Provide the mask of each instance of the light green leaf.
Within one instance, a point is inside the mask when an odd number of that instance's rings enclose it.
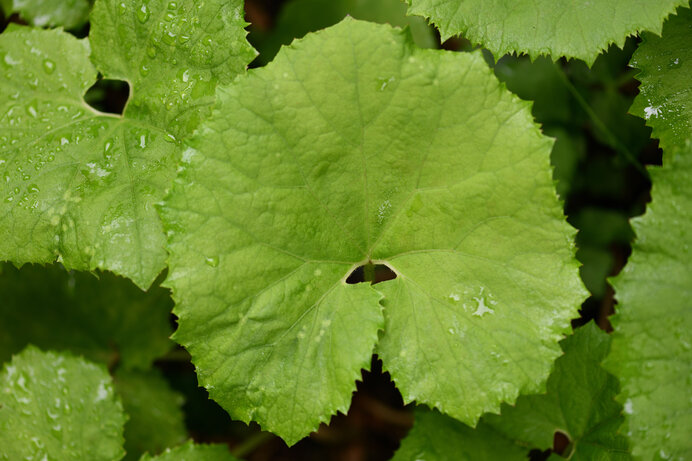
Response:
[[[264,64],[271,61],[282,45],[289,45],[294,39],[302,37],[309,32],[313,32],[328,27],[341,21],[345,16],[349,15],[354,18],[401,27],[409,27],[415,43],[422,48],[435,48],[437,44],[432,28],[427,24],[423,18],[412,16],[406,16],[407,7],[403,0],[294,0],[284,4],[276,20],[275,26],[269,31],[265,32],[257,25],[253,25],[248,39],[256,47],[260,54],[257,60]]]
[[[609,351],[610,338],[596,327],[593,322],[579,329],[561,343],[565,355],[557,359],[554,370],[548,380],[546,394],[519,396],[515,406],[503,405],[501,415],[485,415],[475,430],[436,412],[417,409],[414,427],[394,459],[505,460],[526,460],[530,449],[546,450],[552,448],[555,431],[561,431],[571,442],[563,456],[575,461],[612,460],[630,460],[626,438],[617,433],[622,421],[622,407],[613,400],[619,389],[617,378],[601,368],[600,363]]]
[[[89,60],[89,43],[59,31],[43,31],[14,27],[0,36],[0,119],[0,216],[0,258],[20,264],[27,262],[51,262],[58,258],[66,267],[83,270],[106,269],[131,278],[141,287],[148,287],[165,266],[165,237],[153,204],[159,202],[174,175],[180,151],[180,142],[210,110],[216,84],[232,80],[255,55],[245,40],[241,0],[213,0],[203,3],[184,0],[173,2],[158,0],[150,2],[98,0],[91,15],[91,43],[93,66]],[[84,102],[83,95],[96,80],[97,70],[109,78],[128,80],[131,96],[122,116],[99,113]]]
[[[187,436],[182,409],[183,401],[183,396],[170,388],[167,382],[155,369],[144,372],[138,372],[118,371],[115,376],[115,387],[122,400],[125,411],[130,417],[125,426],[125,450],[127,454],[124,460],[137,460],[143,453],[158,454],[167,448],[184,442]]]
[[[692,14],[686,8],[666,23],[661,39],[648,35],[633,59],[642,70],[643,85],[632,110],[641,115],[649,115],[648,121],[664,148],[663,168],[651,168],[652,201],[643,217],[632,221],[637,236],[632,254],[622,274],[613,281],[619,303],[618,314],[613,318],[614,332],[612,352],[605,364],[620,377],[622,384],[620,400],[624,402],[627,432],[631,437],[634,455],[641,459],[692,459],[692,380],[692,282],[691,257],[692,235],[689,230],[692,224],[692,141],[690,76],[692,71]]]
[[[145,294],[129,281],[108,273],[99,273],[98,278],[89,273],[69,272],[58,265],[43,267],[28,265],[19,270],[6,263],[0,266],[0,364],[31,343],[46,349],[68,350],[111,366],[116,363],[125,368],[148,368],[153,360],[167,352],[173,343],[168,339],[171,333],[170,318],[172,302],[166,289],[155,287]]]
[[[233,457],[225,445],[209,445],[195,444],[188,442],[180,446],[172,449],[168,449],[160,455],[152,457],[146,454],[141,457],[140,461],[232,461],[237,461],[237,458]]]
[[[689,0],[517,0],[407,0],[410,6],[409,13],[426,17],[439,28],[443,40],[455,35],[460,34],[490,50],[497,58],[511,52],[525,53],[535,58],[541,55],[551,55],[556,59],[561,56],[582,59],[590,65],[600,53],[613,43],[622,48],[627,36],[646,30],[660,33],[663,20],[679,6],[687,4]]]
[[[174,337],[191,352],[201,384],[235,419],[256,421],[292,445],[338,411],[346,412],[361,368],[368,368],[374,346],[407,401],[419,400],[469,423],[520,393],[539,390],[559,352],[558,341],[585,294],[573,256],[572,231],[565,222],[552,184],[549,157],[551,141],[540,134],[526,105],[502,88],[479,53],[457,54],[416,48],[404,31],[348,18],[338,25],[308,37],[279,52],[272,64],[219,89],[217,109],[183,157],[181,172],[161,214],[169,230],[170,272],[166,284],[173,288],[179,327]],[[369,261],[388,265],[399,277],[376,286],[344,283],[354,268]]]
[[[48,26],[51,27],[61,26],[68,30],[82,25],[87,21],[90,9],[90,5],[88,0],[0,0],[0,4],[7,17],[16,12],[29,24],[40,27]]]
[[[119,460],[123,455],[123,426],[126,419],[119,400],[114,395],[111,379],[105,367],[69,355],[41,351],[31,346],[15,357],[0,371],[0,459],[11,460],[40,459],[65,460]]]

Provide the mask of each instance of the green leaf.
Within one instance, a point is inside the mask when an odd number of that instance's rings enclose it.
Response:
[[[172,449],[168,449],[160,455],[152,457],[146,454],[141,457],[141,461],[233,461],[237,461],[237,458],[233,457],[225,445],[210,445],[194,444],[190,441],[180,446]]]
[[[428,409],[424,407],[418,407],[414,410],[415,420],[413,428],[403,440],[392,461],[409,461],[413,460],[428,461],[469,461],[526,460],[529,450],[515,444],[486,424],[481,423],[474,429],[450,417]]]
[[[501,87],[479,53],[458,54],[415,48],[406,32],[348,18],[336,26],[306,38],[281,51],[270,65],[218,90],[218,107],[184,156],[180,175],[161,212],[169,232],[170,272],[166,284],[173,289],[179,328],[173,337],[190,351],[201,383],[236,420],[254,420],[292,445],[337,411],[346,412],[361,368],[368,368],[374,347],[406,400],[427,403],[467,423],[475,423],[482,412],[499,410],[500,401],[513,401],[520,392],[538,391],[559,352],[558,341],[584,296],[573,254],[571,228],[566,224],[552,184],[549,157],[551,143],[534,124],[527,106]],[[353,269],[369,261],[389,265],[397,279],[375,286],[345,283]]]
[[[627,439],[617,432],[622,422],[622,406],[613,400],[619,389],[618,379],[601,368],[600,363],[609,351],[610,338],[592,323],[579,329],[571,336],[561,342],[565,355],[556,360],[554,370],[548,380],[546,394],[519,396],[515,406],[503,405],[501,415],[485,415],[475,430],[436,412],[417,409],[415,426],[404,441],[395,459],[434,459],[467,460],[526,459],[530,449],[546,450],[552,448],[555,431],[561,431],[571,442],[563,456],[573,460],[629,460]]]
[[[99,273],[98,278],[89,273],[69,272],[58,265],[43,267],[28,265],[19,270],[8,264],[0,264],[0,364],[30,343],[46,349],[69,350],[93,360],[109,365],[117,363],[124,368],[148,368],[153,360],[167,352],[172,344],[168,338],[171,332],[170,317],[172,302],[166,290],[156,287],[145,293],[128,281],[109,273]]]
[[[690,311],[692,295],[691,255],[692,235],[689,230],[692,223],[692,127],[690,123],[691,94],[688,83],[692,68],[692,14],[685,8],[665,24],[662,39],[648,35],[633,59],[641,69],[642,87],[633,110],[640,115],[650,115],[648,121],[664,148],[663,168],[651,168],[652,200],[644,216],[632,221],[637,236],[632,254],[622,274],[613,281],[619,303],[618,314],[613,318],[614,332],[612,352],[605,364],[621,378],[622,392],[619,399],[624,402],[627,431],[632,440],[634,455],[642,459],[692,459],[692,440],[689,436],[692,426],[692,316]]]
[[[118,371],[115,376],[115,384],[116,390],[122,400],[125,411],[129,416],[124,432],[125,440],[126,460],[137,460],[144,453],[158,454],[168,447],[174,446],[184,442],[187,436],[182,409],[183,401],[182,395],[172,389],[157,370],[150,370],[146,372],[138,372]]]
[[[677,15],[671,17],[664,26],[661,37],[648,33],[642,35],[642,43],[633,56],[631,65],[641,70],[636,78],[641,81],[640,96],[636,98],[631,108],[631,112],[646,119],[648,125],[653,128],[653,136],[660,139],[660,144],[666,155],[672,154],[674,148],[684,148],[690,141],[692,130],[692,88],[690,84],[690,75],[692,75],[692,47],[690,43],[692,39],[692,11],[688,8],[680,8]]]
[[[289,45],[295,38],[302,38],[305,34],[326,28],[337,23],[349,14],[352,18],[402,27],[409,27],[415,43],[422,48],[435,48],[437,44],[432,28],[421,17],[406,16],[407,7],[402,0],[294,0],[284,4],[276,20],[276,24],[267,32],[263,31],[259,25],[253,25],[248,39],[259,52],[258,61],[265,64],[271,61],[282,45]]]
[[[0,371],[0,459],[11,460],[40,459],[69,460],[119,460],[123,455],[123,426],[126,419],[119,400],[114,395],[111,379],[105,367],[69,355],[41,351],[31,346],[15,357]]]
[[[67,29],[72,29],[82,25],[87,21],[90,9],[90,3],[86,0],[0,0],[0,5],[8,18],[12,13],[17,13],[28,23],[35,26],[42,27],[46,26],[51,27],[61,26]]]
[[[153,204],[159,202],[174,176],[180,153],[180,142],[210,110],[217,82],[229,82],[255,54],[246,42],[241,0],[212,0],[205,3],[191,2],[98,0],[91,15],[91,65],[89,43],[59,31],[44,31],[13,27],[0,36],[0,115],[0,177],[4,178],[0,191],[0,258],[18,263],[62,261],[66,267],[83,270],[104,269],[132,278],[139,287],[148,287],[165,266],[165,237]],[[84,94],[96,80],[97,70],[108,78],[127,80],[132,93],[122,116],[97,112],[84,102]]]
[[[581,59],[591,65],[597,56],[611,44],[622,47],[627,36],[646,30],[660,33],[663,20],[679,6],[687,4],[689,0],[609,0],[605,1],[571,0],[516,0],[511,2],[495,0],[406,0],[410,4],[409,13],[426,17],[439,28],[443,41],[454,35],[460,34],[490,50],[497,58],[510,52],[525,53],[534,58],[540,55],[552,55],[555,59],[561,56]]]

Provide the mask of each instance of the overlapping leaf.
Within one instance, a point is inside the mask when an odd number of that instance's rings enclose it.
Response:
[[[164,235],[153,204],[163,199],[164,191],[174,176],[180,150],[180,140],[190,133],[209,109],[217,82],[229,82],[255,55],[246,42],[241,0],[175,1],[98,0],[91,15],[91,65],[89,41],[76,39],[63,32],[13,27],[0,36],[0,188],[0,259],[21,263],[60,260],[69,268],[85,270],[106,269],[133,279],[140,287],[148,287],[165,265]],[[130,98],[122,116],[97,112],[86,104],[82,97],[96,79],[98,70],[106,77],[125,80],[130,84]]]
[[[519,392],[538,391],[559,351],[557,342],[584,295],[573,256],[571,231],[565,222],[552,184],[549,157],[551,143],[534,124],[527,106],[501,87],[479,53],[453,54],[415,48],[404,31],[348,19],[334,27],[309,37],[280,52],[272,64],[218,90],[218,108],[183,157],[184,165],[161,215],[169,230],[170,272],[167,284],[173,288],[180,328],[174,337],[191,351],[201,384],[237,419],[256,421],[293,444],[336,411],[346,411],[361,368],[368,368],[374,347],[406,399],[430,404],[471,424],[485,411],[497,411],[501,401],[513,401]],[[398,278],[376,286],[345,284],[351,270],[369,260],[390,266]]]
[[[172,343],[168,338],[171,332],[169,320],[172,303],[167,291],[157,286],[144,293],[129,281],[108,273],[93,274],[68,272],[58,265],[43,267],[28,265],[19,270],[6,263],[0,265],[0,357],[1,364],[30,343],[46,349],[68,350],[104,364],[113,365],[117,362],[123,369],[148,368],[153,360],[170,349]]]
[[[597,55],[613,43],[622,48],[626,37],[643,30],[660,32],[664,19],[678,6],[687,4],[689,0],[557,0],[407,0],[410,6],[409,13],[426,17],[439,28],[443,40],[455,35],[460,34],[492,51],[497,58],[511,52],[526,53],[534,57],[541,55],[563,56],[582,59],[590,65]]]
[[[626,438],[617,433],[622,421],[622,407],[613,400],[619,389],[617,378],[601,368],[600,363],[609,351],[610,338],[590,322],[561,343],[566,354],[556,361],[555,368],[548,381],[546,394],[519,397],[515,406],[502,405],[501,416],[487,414],[474,429],[439,413],[421,409],[416,409],[416,421],[413,429],[404,441],[395,459],[476,460],[526,460],[531,449],[547,450],[553,447],[554,432],[562,432],[570,441],[563,454],[565,458],[576,460],[630,460]],[[550,459],[561,459],[554,455]]]
[[[606,365],[621,378],[623,388],[621,398],[625,407],[627,434],[631,436],[634,454],[641,459],[692,459],[692,380],[692,269],[691,265],[692,225],[692,90],[690,83],[692,72],[692,14],[689,9],[682,9],[664,25],[662,37],[647,34],[632,61],[641,69],[641,92],[633,106],[633,111],[647,119],[664,150],[663,168],[652,168],[652,201],[643,217],[633,222],[637,237],[630,260],[621,275],[613,281],[620,304],[613,322],[615,329],[612,352]]]
[[[119,400],[114,395],[111,379],[105,367],[68,355],[41,351],[33,347],[29,347],[7,364],[0,373],[0,459],[11,460],[72,460],[79,459],[99,461],[119,460],[123,455],[123,426],[126,419]]]
[[[67,29],[71,29],[84,24],[88,17],[90,9],[89,0],[0,0],[0,6],[8,17],[14,13],[18,13],[20,17],[30,24],[40,27],[47,26],[61,26]]]

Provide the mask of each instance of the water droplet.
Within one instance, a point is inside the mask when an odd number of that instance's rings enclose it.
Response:
[[[137,12],[137,17],[140,23],[144,24],[145,23],[146,23],[149,18],[150,14],[150,12],[147,5],[143,4]]]
[[[119,13],[120,15],[124,15],[125,14],[127,10],[127,6],[124,1],[119,4]]]
[[[485,298],[483,294],[485,288],[481,288],[479,296],[473,298],[477,303],[477,310],[471,315],[482,317],[488,313],[493,314],[495,311],[486,305]]]
[[[152,59],[156,57],[157,52],[155,46],[152,45],[147,48],[147,53],[148,57],[152,58]]]
[[[682,65],[682,60],[679,58],[671,58],[670,63],[669,61],[668,67],[672,69],[680,68]]]
[[[44,71],[48,74],[52,74],[54,72],[55,68],[55,62],[49,59],[45,59],[43,62],[43,67]]]
[[[173,10],[177,9],[177,3],[172,1],[168,3],[168,8],[169,10]]]
[[[146,77],[149,73],[149,68],[146,64],[142,64],[140,68],[140,74],[144,77]]]
[[[174,45],[177,34],[174,32],[169,30],[169,31],[162,36],[162,38],[163,42],[169,45]]]
[[[219,259],[217,256],[214,256],[210,257],[206,257],[205,260],[206,264],[210,266],[211,267],[217,267],[219,263]]]
[[[389,84],[395,81],[395,79],[392,75],[392,77],[386,78],[381,77],[377,79],[377,87],[379,91],[383,91],[387,88]]]
[[[9,66],[14,66],[20,63],[21,62],[15,59],[8,53],[7,52],[4,56],[4,62]]]

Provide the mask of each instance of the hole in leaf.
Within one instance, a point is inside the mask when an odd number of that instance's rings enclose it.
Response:
[[[125,106],[129,98],[130,90],[128,83],[125,81],[100,78],[86,93],[84,99],[87,104],[99,111],[113,114],[122,115]]]
[[[573,445],[569,437],[563,432],[557,430],[554,434],[552,449],[545,450],[543,451],[539,449],[534,449],[529,452],[529,461],[547,461],[553,453],[554,453],[564,458],[571,458],[573,450]]]
[[[557,454],[561,456],[566,458],[571,455],[572,449],[572,443],[569,437],[564,433],[560,431],[556,431],[554,434],[553,445],[552,451]]]
[[[367,282],[374,284],[389,280],[395,279],[396,275],[387,265],[381,264],[374,264],[368,261],[368,263],[358,267],[352,271],[346,280],[346,283],[353,284]]]

